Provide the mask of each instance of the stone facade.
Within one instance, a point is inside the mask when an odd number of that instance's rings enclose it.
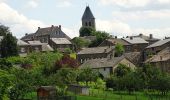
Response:
[[[110,46],[111,47],[108,46],[106,47],[99,47],[89,48],[85,48],[79,52],[77,54],[77,59],[81,64],[88,60],[93,59],[99,59],[106,58],[110,58],[115,55],[113,55],[114,53],[114,48]]]
[[[92,13],[89,6],[87,6],[84,13],[82,17],[82,27],[90,27],[94,29],[96,29],[95,18]]]

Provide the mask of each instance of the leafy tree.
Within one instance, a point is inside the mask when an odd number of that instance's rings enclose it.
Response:
[[[76,37],[72,39],[73,44],[75,45],[76,50],[79,50],[84,47],[89,47],[87,46],[91,43],[90,42],[84,39],[77,37]]]
[[[92,43],[88,46],[91,47],[95,47],[101,44],[104,40],[109,38],[110,36],[108,35],[110,34],[102,31],[95,31],[92,33],[95,37],[96,35],[96,40],[92,41]]]
[[[123,45],[118,43],[118,44],[115,45],[115,56],[118,57],[122,55],[125,50],[124,49]]]
[[[81,70],[77,78],[77,82],[78,81],[86,82],[87,87],[88,86],[88,82],[95,82],[97,79],[99,75],[98,72],[90,68],[84,68],[86,69],[81,69]]]
[[[92,36],[93,31],[95,31],[93,28],[89,27],[81,27],[79,31],[80,35],[80,37],[88,36]]]
[[[14,56],[18,56],[17,41],[15,37],[13,37],[11,33],[7,33],[4,37],[1,42],[1,48],[0,46],[1,50],[0,54],[1,52],[1,57],[5,58],[8,57]]]
[[[143,80],[138,77],[135,72],[131,72],[129,73],[123,77],[122,77],[124,88],[125,89],[127,89],[130,95],[133,91],[135,91],[141,89],[143,86],[142,82],[143,84]]]
[[[130,71],[131,73],[131,69],[126,65],[120,63],[116,69],[115,68],[114,74],[118,77],[122,77],[129,73]]]
[[[9,97],[7,95],[8,91],[10,88],[11,87],[14,85],[13,83],[15,79],[14,75],[11,74],[6,71],[2,70],[0,70],[0,100],[5,100],[5,98]]]
[[[1,24],[0,25],[0,36],[5,36],[5,35],[10,33],[9,28]]]

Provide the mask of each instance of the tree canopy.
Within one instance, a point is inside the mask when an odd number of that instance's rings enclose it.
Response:
[[[95,31],[93,28],[89,27],[81,27],[79,31],[80,35],[80,37],[87,36],[92,36],[94,31]]]

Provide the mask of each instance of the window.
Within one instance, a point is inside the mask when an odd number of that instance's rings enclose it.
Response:
[[[106,71],[106,68],[104,68],[104,71]]]
[[[88,26],[88,23],[86,21],[85,26]]]
[[[91,26],[91,22],[89,22],[89,26]]]
[[[25,48],[22,47],[21,49],[21,53],[22,53],[26,52]]]

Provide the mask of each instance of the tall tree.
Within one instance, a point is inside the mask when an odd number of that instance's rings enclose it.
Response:
[[[1,51],[0,50],[1,57],[3,57],[4,58],[12,56],[17,56],[18,55],[17,40],[15,37],[14,38],[10,32],[9,34],[7,30],[6,34],[7,33],[3,38],[1,42],[1,47],[0,45]]]
[[[124,49],[123,45],[118,43],[118,44],[115,45],[115,54],[116,58],[117,56],[121,56],[125,50]]]
[[[10,33],[9,28],[1,24],[0,25],[0,36],[4,36],[9,33]]]
[[[92,34],[95,30],[93,28],[87,27],[81,27],[79,31],[80,35],[80,37],[87,36],[92,36]]]

